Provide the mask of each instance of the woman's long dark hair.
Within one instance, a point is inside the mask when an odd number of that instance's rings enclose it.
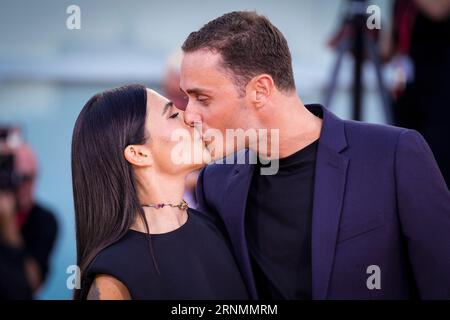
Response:
[[[139,85],[128,85],[96,94],[86,104],[79,115],[74,128],[72,143],[72,178],[75,209],[77,252],[77,263],[81,271],[81,286],[85,279],[84,274],[88,266],[99,252],[125,235],[135,220],[139,215],[144,223],[148,233],[148,227],[143,210],[138,199],[135,177],[132,167],[124,157],[124,150],[129,145],[135,145],[144,144],[148,138],[145,131],[147,95],[145,86]],[[83,288],[74,292],[74,299],[81,299],[81,292],[90,288]]]

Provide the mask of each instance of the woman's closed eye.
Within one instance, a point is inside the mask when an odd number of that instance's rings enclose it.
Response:
[[[177,112],[175,113],[168,117],[171,119],[175,118],[180,114]]]

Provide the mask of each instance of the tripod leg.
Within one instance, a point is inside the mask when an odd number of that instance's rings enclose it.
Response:
[[[377,51],[376,45],[374,41],[370,36],[366,34],[365,40],[371,60],[373,61],[375,68],[378,86],[379,91],[381,96],[383,106],[385,114],[386,121],[389,125],[393,123],[393,118],[392,113],[389,102],[390,100],[386,89],[384,83],[382,76],[381,69],[381,64],[378,56]]]
[[[362,108],[363,86],[363,79],[362,75],[364,60],[364,18],[358,15],[354,19],[354,28],[353,51],[354,59],[353,82],[353,89],[352,93],[353,103],[353,119],[359,121],[362,119]]]
[[[338,45],[337,49],[338,53],[337,56],[332,72],[331,79],[328,86],[327,87],[327,92],[325,98],[325,102],[324,104],[326,108],[329,108],[334,94],[336,89],[337,80],[339,72],[345,52],[347,52],[350,46],[350,39],[349,37],[345,37],[343,38],[342,38]]]

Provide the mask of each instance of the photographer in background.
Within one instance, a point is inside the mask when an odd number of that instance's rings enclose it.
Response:
[[[57,224],[54,215],[49,211],[36,203],[34,197],[35,183],[38,171],[37,161],[35,155],[29,146],[22,141],[19,130],[7,128],[0,129],[0,299],[30,299],[43,283],[48,273],[48,262],[50,254],[53,248],[57,232]]]

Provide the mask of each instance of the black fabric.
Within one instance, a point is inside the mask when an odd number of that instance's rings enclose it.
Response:
[[[42,281],[44,281],[48,273],[49,257],[53,247],[57,232],[57,223],[52,213],[39,205],[35,204],[29,212],[25,222],[20,231],[24,242],[23,248],[15,248],[0,242],[0,299],[32,299],[32,291],[28,282],[25,270],[25,262],[27,257],[31,257],[36,261],[40,268]]]
[[[274,175],[260,175],[261,163],[256,167],[249,191],[246,213],[246,228],[248,245],[253,264],[254,273],[259,297],[263,299],[312,299],[311,250],[312,214],[315,167],[318,140],[301,150],[285,158],[279,160],[279,172]]]
[[[21,230],[21,233],[25,243],[25,253],[29,256],[35,259],[39,266],[41,271],[42,281],[45,281],[49,270],[49,258],[53,248],[57,234],[57,223],[53,213],[39,205],[35,204],[29,214]]]
[[[27,280],[24,267],[25,265],[25,254],[23,250],[17,249],[0,243],[0,300],[25,300],[32,299],[32,292]]]
[[[415,73],[413,82],[408,84],[404,93],[394,104],[395,125],[417,130],[422,134],[430,146],[446,181],[450,187],[450,128],[448,121],[450,114],[450,82],[448,78],[450,71],[450,16],[441,21],[434,21],[420,12],[416,18],[412,33],[410,56],[414,64]]]
[[[233,256],[227,239],[209,218],[201,213],[192,209],[188,209],[189,216],[186,223],[178,229],[168,233],[156,235],[151,235],[151,241],[160,274],[156,270],[150,253],[149,238],[147,234],[131,230],[120,240],[100,252],[89,266],[81,290],[81,297],[85,299],[96,274],[108,274],[121,281],[128,289],[133,299],[146,299],[150,300],[169,299],[248,299],[248,293],[239,270]]]

